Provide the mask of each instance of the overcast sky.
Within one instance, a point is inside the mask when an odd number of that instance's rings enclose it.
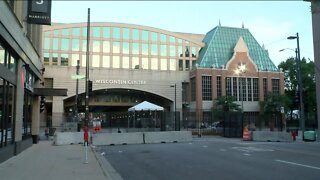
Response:
[[[295,35],[298,31],[300,38],[300,43],[301,57],[314,60],[313,51],[312,26],[310,7],[310,3],[302,1],[209,1],[90,1],[59,1],[53,0],[52,5],[52,22],[61,23],[66,23],[87,22],[87,12],[89,7],[91,12],[91,22],[113,22],[133,24],[148,26],[175,32],[185,32],[190,33],[205,34],[219,24],[219,20],[222,26],[235,27],[242,27],[242,23],[251,32],[260,45],[264,45],[269,52],[271,58],[276,65],[290,57],[296,56],[293,50],[297,47],[297,40],[287,40],[288,36]],[[285,48],[293,49],[280,52],[278,51]]]

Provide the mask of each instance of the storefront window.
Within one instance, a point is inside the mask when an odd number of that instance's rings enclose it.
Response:
[[[14,132],[13,131],[14,107],[15,99],[14,100],[15,87],[7,81],[1,78],[0,79],[0,129],[0,148],[12,143],[13,143],[13,136]]]

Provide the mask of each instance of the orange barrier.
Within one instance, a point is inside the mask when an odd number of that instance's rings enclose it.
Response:
[[[250,136],[249,132],[247,128],[244,128],[243,133],[243,140],[245,141],[249,141],[250,140]]]

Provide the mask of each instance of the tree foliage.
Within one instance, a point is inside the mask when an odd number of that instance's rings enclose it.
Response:
[[[316,100],[315,77],[315,66],[313,61],[307,60],[304,58],[300,61],[301,71],[302,91],[303,97],[304,109],[305,119],[307,123],[311,124],[315,121],[316,109]],[[286,104],[289,108],[291,112],[296,109],[299,109],[299,102],[297,102],[298,96],[297,98],[298,92],[298,85],[296,60],[294,58],[290,58],[285,61],[280,63],[278,67],[283,69],[284,75],[285,75],[284,79],[285,85],[285,94],[286,98],[291,100],[287,101]]]

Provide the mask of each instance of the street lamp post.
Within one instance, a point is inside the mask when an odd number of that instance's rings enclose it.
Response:
[[[174,96],[174,130],[177,130],[177,127],[176,122],[177,124],[176,115],[176,109],[177,111],[176,104],[176,82],[174,85],[170,85],[170,87],[174,87],[174,93],[175,91]]]
[[[290,40],[297,39],[296,59],[297,67],[296,65],[297,71],[298,86],[299,96],[299,100],[300,112],[299,110],[300,116],[300,126],[302,133],[302,138],[304,133],[305,128],[304,113],[303,93],[302,87],[303,89],[301,74],[301,62],[300,55],[299,38],[299,34],[297,33],[296,32],[296,36],[288,36],[290,37],[286,38]]]
[[[243,107],[244,109],[243,102],[244,96],[245,94],[243,92],[243,87],[245,84],[245,80],[243,79],[243,75],[246,71],[247,69],[246,65],[241,63],[241,65],[240,63],[235,71],[235,72],[239,77],[239,74],[242,78],[241,79],[241,85],[239,82],[240,86],[240,92],[239,97],[241,97],[241,112],[243,115]]]

